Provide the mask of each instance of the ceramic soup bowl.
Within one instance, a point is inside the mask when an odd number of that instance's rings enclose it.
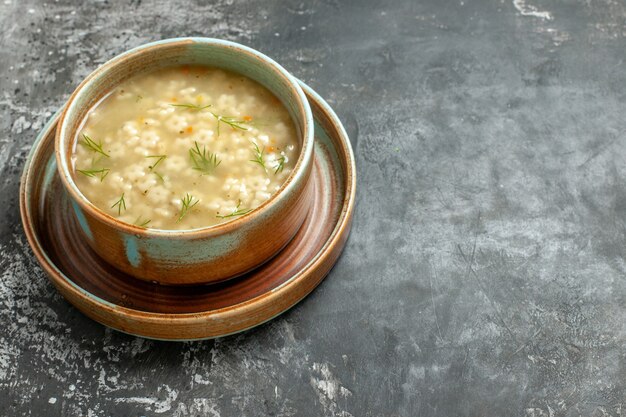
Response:
[[[76,220],[80,226],[85,242],[102,258],[115,267],[140,279],[175,285],[210,283],[233,278],[259,266],[281,250],[293,237],[304,221],[313,198],[311,175],[313,163],[313,125],[311,109],[299,84],[288,72],[268,57],[247,47],[227,41],[204,38],[180,38],[146,44],[117,56],[97,69],[84,80],[72,94],[61,116],[56,134],[55,147],[58,169],[63,185],[71,200]],[[285,107],[294,123],[300,147],[300,154],[293,170],[279,190],[270,198],[248,214],[228,222],[204,228],[181,230],[146,229],[118,220],[93,205],[81,192],[75,182],[71,160],[73,147],[79,130],[90,109],[120,83],[139,73],[177,65],[204,65],[228,70],[245,76],[261,84],[275,95]]]

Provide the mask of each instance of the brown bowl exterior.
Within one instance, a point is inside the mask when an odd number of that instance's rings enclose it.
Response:
[[[294,236],[302,224],[312,204],[313,192],[310,179],[313,162],[313,123],[310,107],[297,81],[274,61],[255,51],[232,42],[203,38],[185,38],[155,42],[124,53],[105,64],[85,79],[71,96],[60,118],[56,134],[55,147],[58,170],[63,184],[71,199],[74,212],[86,242],[106,261],[115,267],[137,278],[169,285],[183,285],[218,282],[238,276],[264,263],[281,250]],[[70,166],[72,146],[76,133],[91,107],[116,85],[138,72],[176,64],[198,64],[219,67],[240,73],[262,84],[276,95],[289,111],[299,134],[301,153],[294,170],[278,192],[259,207],[248,214],[229,222],[207,228],[177,231],[145,229],[119,221],[91,204],[75,185]]]

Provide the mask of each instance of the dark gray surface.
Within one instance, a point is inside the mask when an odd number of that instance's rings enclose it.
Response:
[[[211,6],[190,2],[184,7],[168,1],[92,2],[1,1],[0,8],[0,110],[0,196],[0,415],[67,416],[232,416],[505,416],[621,416],[626,402],[626,281],[626,175],[624,130],[626,105],[626,4],[614,0],[396,1],[243,2],[222,0]],[[85,318],[57,294],[34,260],[18,220],[18,180],[25,157],[38,131],[82,78],[103,61],[127,49],[151,40],[184,35],[214,36],[240,41],[269,54],[328,98],[345,123],[354,145],[359,178],[353,231],[344,254],[326,281],[307,299],[282,317],[242,335],[207,342],[178,344],[149,341],[120,334]]]

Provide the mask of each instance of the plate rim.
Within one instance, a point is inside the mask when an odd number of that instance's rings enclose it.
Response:
[[[310,87],[303,82],[299,81],[308,98],[316,103],[324,116],[322,121],[336,130],[340,141],[335,146],[341,162],[345,164],[344,195],[340,214],[332,231],[324,244],[311,260],[290,278],[271,290],[239,303],[211,310],[189,313],[161,313],[144,311],[122,306],[103,299],[81,287],[59,269],[49,257],[33,227],[33,223],[30,213],[30,190],[26,188],[30,178],[32,163],[40,150],[41,142],[54,130],[62,108],[55,113],[44,126],[35,140],[25,162],[20,181],[20,214],[24,231],[29,244],[39,263],[50,280],[70,303],[92,319],[120,331],[138,336],[163,340],[200,340],[229,335],[250,329],[270,320],[287,311],[303,299],[324,279],[343,251],[351,226],[356,197],[356,167],[354,155],[349,138],[339,118],[327,102]],[[283,297],[288,301],[286,306],[280,307],[279,311],[251,325],[239,328],[229,333],[221,333],[203,337],[181,338],[174,337],[168,338],[155,337],[122,328],[121,324],[129,320],[148,325],[163,325],[172,324],[190,326],[195,326],[212,321],[226,321],[248,316],[253,308],[261,310]],[[104,311],[112,321],[116,321],[117,326],[102,321],[80,307]],[[297,290],[310,275],[314,275],[322,267],[322,274],[300,294]],[[67,292],[80,300],[69,299]],[[294,292],[295,298],[288,297],[290,292]],[[81,307],[76,301],[82,301]],[[314,120],[319,122],[319,117]]]

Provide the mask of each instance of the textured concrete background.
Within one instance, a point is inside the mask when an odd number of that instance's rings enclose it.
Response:
[[[626,403],[626,160],[625,122],[626,106],[626,3],[614,0],[314,1],[188,2],[185,6],[168,1],[90,2],[0,0],[0,219],[0,414],[45,416],[456,416],[620,416]],[[57,294],[33,259],[18,220],[18,178],[28,150],[40,128],[82,78],[107,58],[147,41],[184,35],[213,36],[243,42],[272,56],[328,98],[346,124],[354,144],[359,175],[358,201],[352,234],[342,258],[327,279],[310,297],[284,316],[245,334],[213,341],[181,344],[155,342],[120,334],[85,318]]]

